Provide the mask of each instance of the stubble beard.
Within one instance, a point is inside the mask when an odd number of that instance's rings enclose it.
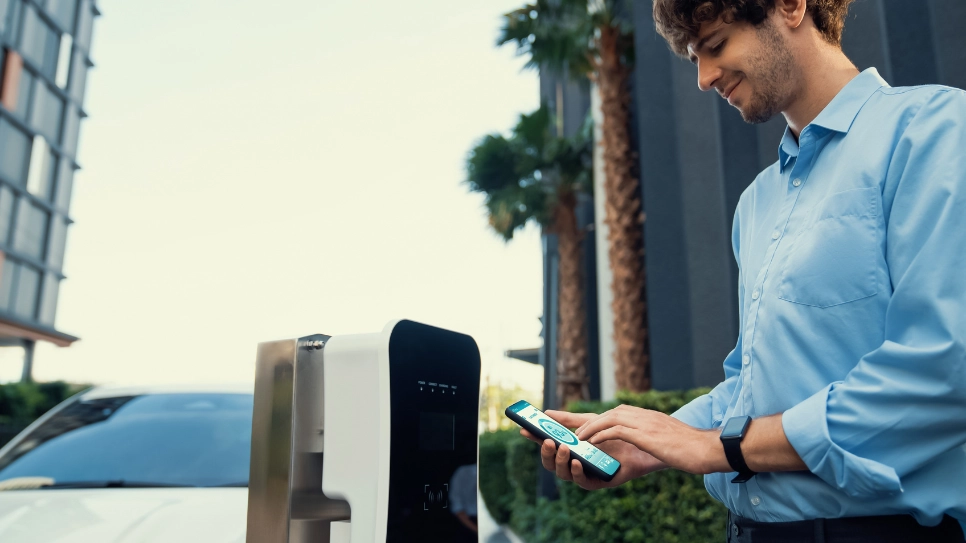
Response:
[[[794,58],[783,36],[770,20],[756,30],[760,41],[760,46],[750,60],[750,64],[755,74],[755,84],[748,104],[739,110],[744,121],[753,124],[764,123],[782,111],[789,100],[790,90],[796,82],[795,63]]]

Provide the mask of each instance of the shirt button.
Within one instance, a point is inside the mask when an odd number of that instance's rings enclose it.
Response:
[[[753,300],[757,300],[758,299],[760,295],[760,291],[757,289],[755,290],[754,290],[752,294],[752,298]]]
[[[772,238],[773,240],[777,240],[780,236],[780,232],[776,231],[774,233],[773,231]]]
[[[746,355],[744,355],[742,360],[744,365],[748,365],[750,362],[750,356]]]
[[[803,182],[799,179],[795,179],[792,184],[794,185],[792,186],[799,187],[802,183]]]
[[[752,505],[757,506],[761,503],[761,501],[760,497],[756,496],[752,496],[750,502],[751,500]]]

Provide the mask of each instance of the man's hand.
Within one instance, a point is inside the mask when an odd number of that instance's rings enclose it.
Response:
[[[522,428],[520,433],[532,441],[541,444],[541,458],[543,466],[548,470],[554,472],[561,479],[574,482],[584,489],[593,490],[618,486],[630,480],[667,467],[667,466],[639,448],[625,441],[613,440],[594,443],[597,447],[620,462],[621,468],[609,483],[584,473],[582,464],[577,460],[570,460],[570,449],[565,445],[557,447],[554,441],[548,439],[543,441]],[[593,413],[577,414],[561,411],[548,410],[544,413],[567,428],[575,428],[582,425],[599,416]]]
[[[663,413],[625,405],[621,405],[605,413],[587,418],[575,432],[580,440],[586,440],[595,445],[618,441],[630,444],[670,467],[695,474],[703,474],[732,471],[719,438],[720,431],[699,430]]]

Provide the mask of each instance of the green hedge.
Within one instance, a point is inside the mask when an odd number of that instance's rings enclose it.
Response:
[[[87,387],[86,385],[73,385],[59,381],[44,383],[13,383],[0,385],[0,447],[11,439],[21,430],[62,401]]]
[[[627,483],[617,488],[588,492],[571,483],[557,481],[561,497],[554,501],[536,498],[539,446],[520,437],[516,429],[482,435],[480,441],[480,486],[487,508],[498,522],[510,525],[514,532],[530,543],[570,542],[687,543],[720,542],[725,532],[728,511],[705,491],[702,477],[674,470],[665,470]],[[671,413],[708,390],[699,389],[683,392],[620,393],[616,402],[578,402],[568,406],[568,410],[576,412],[602,412],[621,403]]]

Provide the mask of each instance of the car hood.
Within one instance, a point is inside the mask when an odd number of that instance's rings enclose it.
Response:
[[[4,543],[88,543],[151,543],[160,542],[193,543],[244,543],[247,519],[247,488],[192,488],[120,489],[61,489],[0,491],[0,540]]]

